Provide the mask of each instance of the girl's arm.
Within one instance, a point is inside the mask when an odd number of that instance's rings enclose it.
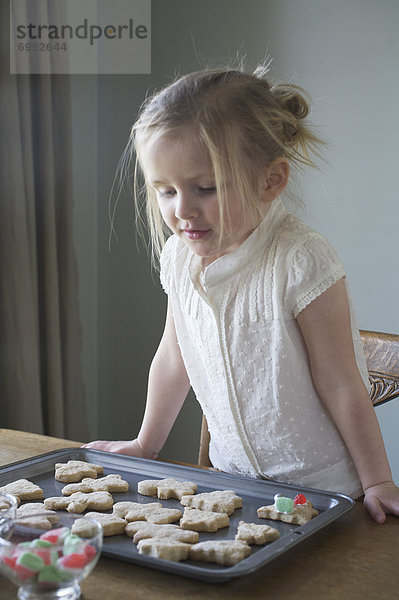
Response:
[[[399,514],[399,489],[394,485],[381,433],[374,408],[357,366],[352,340],[349,305],[344,279],[341,279],[308,305],[297,317],[308,351],[313,381],[320,397],[325,404],[336,424],[347,446],[357,469],[365,495],[365,505],[374,520],[380,523],[385,522],[385,513]]]
[[[146,408],[142,424],[137,439],[128,441],[97,441],[89,443],[85,447],[93,448],[146,458],[156,458],[164,444],[188,393],[190,385],[178,344],[170,302],[168,308],[164,332],[158,348],[151,365],[149,375]]]

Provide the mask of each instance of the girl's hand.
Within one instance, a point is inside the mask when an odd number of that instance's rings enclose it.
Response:
[[[82,446],[82,447],[92,449],[96,449],[142,458],[146,458],[153,459],[157,458],[157,455],[151,454],[145,451],[140,445],[137,439],[133,440],[127,441],[109,441],[99,440],[91,442]]]
[[[399,488],[391,481],[387,481],[370,487],[365,490],[365,494],[364,503],[370,515],[374,521],[380,524],[384,523],[386,519],[386,514],[391,514],[399,516]]]

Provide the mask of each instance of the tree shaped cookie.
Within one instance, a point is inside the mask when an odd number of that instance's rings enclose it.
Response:
[[[222,491],[216,491],[194,495],[184,495],[181,500],[181,504],[185,506],[189,506],[203,510],[225,513],[228,515],[232,514],[236,508],[242,508],[242,498],[236,495],[236,492],[232,490],[224,490]]]
[[[197,543],[199,539],[199,534],[194,531],[181,529],[179,526],[171,524],[156,524],[140,521],[128,523],[125,528],[125,532],[129,537],[133,537],[133,541],[136,545],[140,540],[150,538],[159,540],[160,539],[176,540],[185,543]]]
[[[110,509],[113,505],[113,500],[112,495],[108,492],[103,491],[101,492],[95,492],[87,493],[77,492],[67,497],[53,497],[45,499],[44,502],[45,507],[50,509],[59,510],[65,509],[69,512],[74,513],[81,513],[87,509],[104,510]]]
[[[103,467],[99,465],[77,460],[70,460],[66,463],[55,463],[55,479],[58,481],[67,483],[80,481],[84,478],[88,477],[93,478],[97,478],[97,476],[103,474]]]
[[[62,494],[67,496],[77,492],[81,492],[86,493],[98,491],[119,492],[126,492],[129,488],[128,482],[122,479],[121,475],[115,474],[111,474],[98,479],[88,478],[84,478],[81,482],[68,484],[62,490]]]
[[[154,480],[143,480],[138,483],[138,492],[143,495],[148,496],[156,496],[160,499],[176,498],[180,501],[183,495],[194,494],[197,489],[197,485],[192,482],[184,482],[169,478],[170,479]]]
[[[113,513],[119,517],[124,518],[127,522],[136,521],[147,521],[156,524],[162,524],[173,523],[180,519],[182,512],[177,509],[164,508],[161,503],[152,503],[144,504],[126,501],[128,502],[119,502],[114,505],[113,509]]]
[[[222,528],[229,526],[229,518],[227,514],[210,511],[206,511],[190,507],[186,507],[182,518],[180,521],[180,528],[201,532],[214,532]]]

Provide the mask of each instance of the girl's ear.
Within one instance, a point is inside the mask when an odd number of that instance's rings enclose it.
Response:
[[[262,200],[270,202],[279,196],[285,188],[288,182],[290,168],[288,160],[282,157],[279,157],[270,164],[267,169],[263,187]]]

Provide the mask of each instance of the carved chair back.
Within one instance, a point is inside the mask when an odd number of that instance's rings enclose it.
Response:
[[[374,406],[380,405],[393,399],[399,397],[399,335],[360,330],[360,334],[366,358],[369,373],[370,389],[370,398]],[[202,466],[212,466],[209,457],[209,447],[210,437],[205,416],[202,419],[198,464]]]
[[[367,363],[369,373],[370,389],[370,397],[374,406],[380,405],[393,399],[399,397],[399,335],[360,330],[360,334],[362,341]]]

